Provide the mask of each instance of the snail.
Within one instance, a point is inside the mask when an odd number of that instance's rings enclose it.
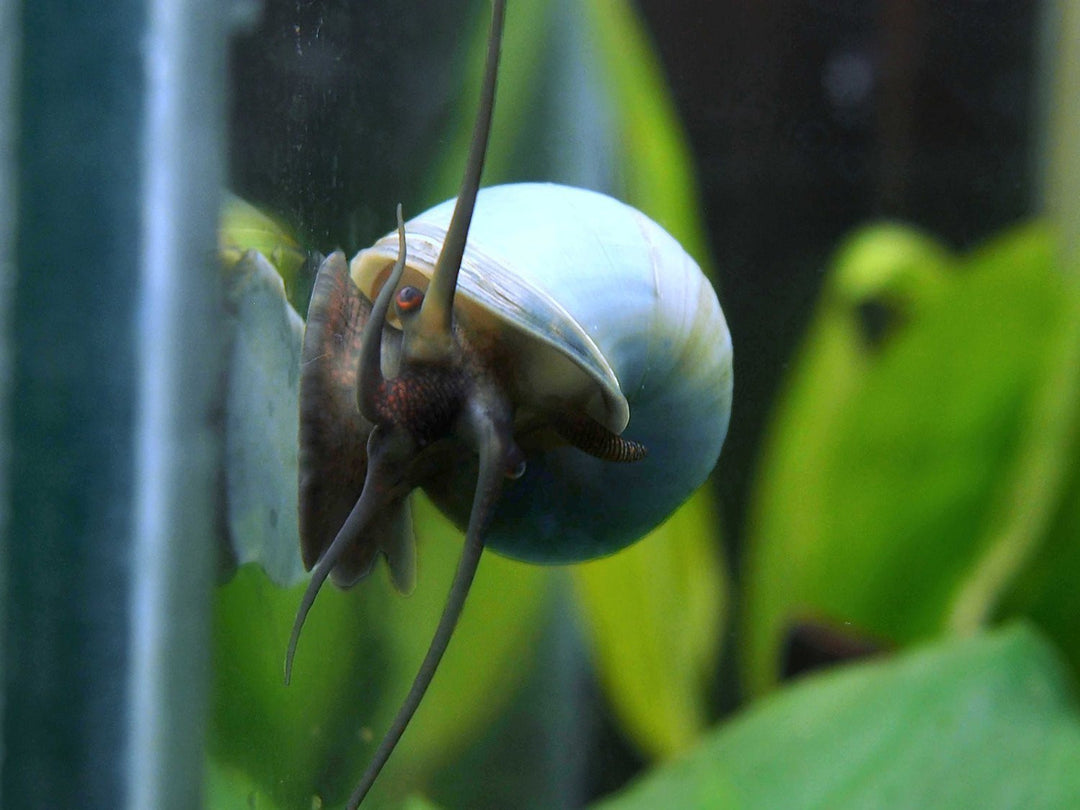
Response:
[[[541,563],[569,563],[611,554],[656,527],[702,483],[715,465],[727,431],[732,395],[732,342],[716,295],[697,265],[669,234],[642,213],[601,193],[552,184],[526,183],[478,189],[494,99],[504,0],[495,0],[480,105],[460,194],[405,223],[398,206],[398,228],[347,263],[342,252],[331,254],[319,269],[310,303],[302,356],[299,495],[302,558],[312,577],[296,617],[286,659],[286,682],[304,621],[327,577],[342,588],[354,585],[384,556],[398,590],[413,588],[415,554],[406,497],[418,486],[466,532],[464,548],[440,623],[408,695],[348,803],[354,809],[364,799],[415,711],[449,642],[485,545],[504,555]]]

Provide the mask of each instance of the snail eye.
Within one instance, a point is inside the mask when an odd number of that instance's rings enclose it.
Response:
[[[405,286],[399,290],[395,298],[396,306],[399,314],[409,313],[418,309],[423,301],[423,294],[418,288],[411,286]]]
[[[515,446],[509,456],[504,473],[506,479],[512,481],[520,479],[525,473],[527,464],[525,455],[519,448]]]

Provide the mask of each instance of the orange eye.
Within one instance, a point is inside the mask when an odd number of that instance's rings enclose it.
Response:
[[[423,300],[423,294],[417,287],[407,286],[399,290],[396,296],[396,306],[400,314],[403,313],[411,312],[419,308]]]

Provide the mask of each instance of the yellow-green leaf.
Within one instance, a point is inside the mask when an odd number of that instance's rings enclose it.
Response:
[[[1027,226],[1000,237],[956,264],[955,272],[917,288],[913,303],[880,342],[867,341],[858,308],[830,309],[828,296],[811,333],[815,338],[848,329],[848,338],[811,344],[777,420],[752,513],[745,616],[749,683],[758,690],[776,679],[785,629],[802,618],[820,619],[898,644],[950,631],[971,632],[992,618],[1001,600],[1052,536],[1049,532],[1071,469],[1068,452],[1076,422],[1075,291],[1055,266],[1053,245],[1045,228]]]
[[[649,756],[662,757],[676,753],[692,743],[709,722],[708,695],[717,663],[726,616],[726,580],[717,528],[717,516],[710,491],[702,489],[649,537],[613,556],[573,567],[573,577],[582,609],[581,615],[604,690],[622,723],[638,747]]]

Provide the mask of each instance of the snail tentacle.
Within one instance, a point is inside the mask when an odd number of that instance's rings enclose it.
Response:
[[[423,699],[446,650],[462,611],[481,558],[484,546],[483,534],[499,496],[507,469],[513,466],[520,454],[512,437],[512,418],[509,405],[494,391],[485,396],[473,396],[462,415],[463,427],[476,443],[479,456],[479,472],[463,549],[440,620],[428,649],[407,695],[347,804],[348,810],[356,810],[370,790],[395,748]]]
[[[504,0],[497,0],[494,4],[479,107],[471,140],[464,176],[447,233],[434,268],[431,282],[420,313],[420,328],[412,335],[407,335],[403,349],[405,356],[414,359],[434,360],[448,356],[453,345],[452,312],[457,282],[484,164],[494,105],[505,5]]]
[[[285,684],[290,683],[294,656],[305,620],[322,586],[342,555],[369,527],[376,517],[403,506],[400,502],[414,486],[405,476],[406,462],[416,455],[416,445],[406,430],[375,426],[368,439],[368,464],[365,483],[360,496],[345,522],[314,568],[296,615],[288,644],[285,663]]]
[[[402,215],[402,206],[398,204],[396,213],[398,225],[399,251],[389,277],[373,303],[371,312],[364,328],[359,361],[357,392],[357,404],[362,415],[371,423],[378,423],[379,399],[385,382],[381,367],[382,333],[387,313],[395,290],[401,278],[407,259],[405,231]]]

